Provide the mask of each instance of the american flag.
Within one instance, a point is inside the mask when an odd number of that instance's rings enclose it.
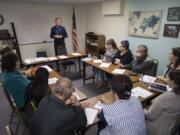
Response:
[[[76,19],[75,14],[75,10],[73,7],[73,11],[72,24],[72,39],[73,47],[73,51],[78,51],[78,46],[77,39],[76,26]]]

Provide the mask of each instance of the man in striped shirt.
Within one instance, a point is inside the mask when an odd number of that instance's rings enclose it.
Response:
[[[100,135],[146,135],[146,127],[144,113],[142,106],[139,100],[135,97],[131,96],[131,91],[133,84],[131,80],[128,76],[124,75],[117,75],[119,76],[114,76],[111,81],[111,86],[115,101],[111,104],[107,104],[105,99],[101,97],[98,97],[100,101],[106,104],[102,111],[98,115],[98,116],[101,121],[101,127]],[[103,129],[102,128],[103,123],[105,125]]]

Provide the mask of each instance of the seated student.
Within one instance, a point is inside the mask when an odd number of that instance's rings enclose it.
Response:
[[[121,43],[119,47],[119,51],[120,50],[114,57],[113,63],[119,65],[117,64],[121,64],[119,63],[126,65],[124,64],[129,64],[133,59],[132,53],[130,49],[129,48],[129,42],[126,40],[122,41],[121,42]]]
[[[34,79],[27,87],[26,90],[25,98],[26,104],[30,103],[32,100],[33,102],[34,103],[37,108],[39,104],[39,103],[43,97],[47,95],[50,92],[48,84],[49,71],[48,73],[47,69],[41,67],[37,69]]]
[[[106,44],[107,44],[106,47],[106,51],[104,55],[103,61],[108,62],[113,62],[111,61],[115,58],[114,57],[118,51],[117,46],[114,40],[113,39],[109,39]]]
[[[112,62],[112,61],[117,53],[118,53],[118,51],[116,43],[113,39],[109,39],[106,44],[106,51],[104,55],[103,61],[106,62]],[[102,83],[105,83],[106,79],[105,78],[105,74],[102,70],[100,73]],[[106,74],[106,77],[108,78],[112,77],[108,74]]]
[[[175,47],[177,48],[172,48],[169,53],[169,64],[167,65],[167,69],[164,75],[164,78],[167,78],[169,72],[172,71],[177,70],[175,69],[180,69],[180,47]]]
[[[102,110],[98,115],[99,120],[105,124],[106,124],[105,128],[100,131],[100,135],[146,135],[146,127],[143,109],[141,104],[138,98],[131,96],[131,90],[133,86],[133,84],[131,80],[128,76],[124,75],[117,75],[112,78],[111,83],[111,89],[113,93],[114,98],[114,102],[112,104],[108,104],[104,98],[100,97],[99,98],[101,102],[105,103],[105,107]]]
[[[180,104],[179,106],[180,100],[180,70],[174,70],[176,71],[171,71],[169,74],[169,85],[171,86],[172,90],[162,94],[156,98],[152,101],[152,104],[148,110],[145,110],[145,115],[147,122],[148,135],[170,135],[172,129],[175,125],[175,123],[177,119],[180,115]]]
[[[19,111],[23,111],[25,103],[24,97],[26,88],[27,86],[30,82],[27,78],[24,77],[22,73],[18,70],[20,63],[17,55],[13,52],[10,52],[6,54],[2,57],[2,66],[4,70],[2,73],[2,81],[6,91],[13,97],[17,105],[17,107],[21,110]]]
[[[148,56],[148,50],[147,46],[143,45],[139,45],[136,50],[135,57],[133,61],[129,64],[125,65],[121,64],[118,65],[122,68],[126,68],[131,70],[136,73],[151,75],[153,74],[153,70],[152,72],[154,64],[153,60],[149,57]]]
[[[54,90],[52,94],[43,98],[40,103],[36,112],[32,119],[31,125],[30,130],[31,128],[31,134],[34,135],[69,135],[71,134],[73,130],[78,129],[86,125],[87,122],[86,117],[84,110],[76,98],[72,93],[74,90],[72,82],[68,79],[66,78],[62,78],[56,82]]]

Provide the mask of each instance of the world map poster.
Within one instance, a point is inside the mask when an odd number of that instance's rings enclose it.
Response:
[[[150,38],[158,38],[160,29],[160,25],[161,21],[162,11],[134,11],[129,13],[129,20],[128,31],[128,35],[133,36],[145,37]]]

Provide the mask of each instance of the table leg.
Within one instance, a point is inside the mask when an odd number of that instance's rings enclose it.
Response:
[[[84,66],[86,66],[84,61],[83,64],[83,85],[85,85],[86,73],[86,67]]]
[[[81,73],[81,58],[79,58],[79,73]]]

